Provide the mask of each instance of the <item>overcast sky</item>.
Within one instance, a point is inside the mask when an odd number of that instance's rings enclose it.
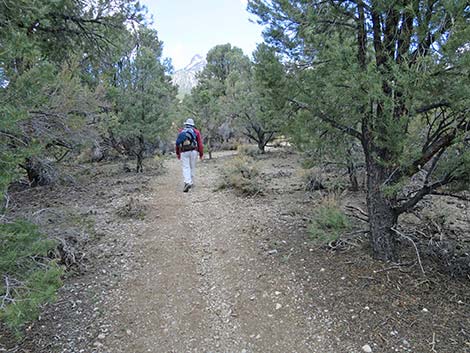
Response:
[[[205,57],[207,51],[216,45],[229,43],[242,49],[246,55],[250,55],[258,43],[262,42],[262,28],[255,23],[249,22],[249,18],[257,19],[246,11],[246,0],[143,0],[140,2],[148,7],[149,14],[153,15],[153,27],[157,29],[159,37],[164,43],[163,55],[172,59],[175,69],[180,69],[187,65],[195,54],[200,54]]]

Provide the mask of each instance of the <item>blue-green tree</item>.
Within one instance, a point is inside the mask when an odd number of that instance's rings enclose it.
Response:
[[[151,143],[164,136],[169,129],[176,98],[176,88],[171,83],[170,77],[167,73],[168,68],[162,61],[162,43],[158,38],[156,31],[143,27],[137,31],[127,56],[122,59],[121,68],[118,73],[114,93],[114,102],[116,115],[115,124],[111,127],[122,139],[128,153],[136,158],[136,172],[143,172],[143,161],[147,143]]]
[[[316,1],[292,0],[249,0],[249,10],[259,16],[259,21],[266,26],[265,39],[281,53],[290,65],[290,71],[297,88],[290,97],[291,103],[309,115],[309,119],[358,141],[364,154],[367,176],[367,198],[371,245],[376,258],[395,261],[398,257],[398,234],[395,229],[399,216],[412,208],[426,196],[451,185],[468,186],[470,178],[469,124],[470,82],[470,51],[468,46],[470,11],[467,1],[388,0]],[[406,185],[421,176],[421,183],[410,192]]]

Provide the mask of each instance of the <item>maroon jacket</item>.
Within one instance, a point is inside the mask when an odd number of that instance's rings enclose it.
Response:
[[[197,150],[201,159],[203,158],[203,145],[201,135],[199,131],[199,130],[194,127],[193,128],[193,129],[196,134]],[[175,149],[176,153],[178,159],[180,159],[182,151],[180,151],[180,149],[178,145],[175,145]],[[184,129],[179,129],[178,133],[182,131]]]

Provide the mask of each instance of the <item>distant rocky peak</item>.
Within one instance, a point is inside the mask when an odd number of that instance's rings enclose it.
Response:
[[[206,64],[206,60],[199,54],[197,54],[193,56],[190,62],[184,69],[184,70],[189,71],[201,71]]]
[[[172,78],[174,84],[178,85],[179,91],[179,95],[182,96],[189,93],[193,87],[197,85],[197,73],[203,70],[207,62],[200,54],[195,54],[192,58],[190,62],[187,66],[182,69],[176,71]]]

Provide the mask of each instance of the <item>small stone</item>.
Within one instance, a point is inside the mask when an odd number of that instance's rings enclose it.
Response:
[[[126,332],[127,335],[131,335],[131,333],[132,333],[130,329],[127,329]]]
[[[274,249],[269,251],[268,252],[269,255],[277,254],[278,252],[278,250],[277,249]]]
[[[104,333],[100,333],[102,334],[99,334],[97,338],[100,340],[102,340],[106,338],[106,335]]]
[[[371,346],[367,344],[363,346],[362,349],[363,351],[367,353],[371,353],[372,352],[372,348],[370,347]]]
[[[423,308],[422,311],[424,312],[428,312],[430,311],[426,308]]]
[[[282,306],[280,303],[277,303],[276,306],[276,310],[278,310],[283,307]]]

